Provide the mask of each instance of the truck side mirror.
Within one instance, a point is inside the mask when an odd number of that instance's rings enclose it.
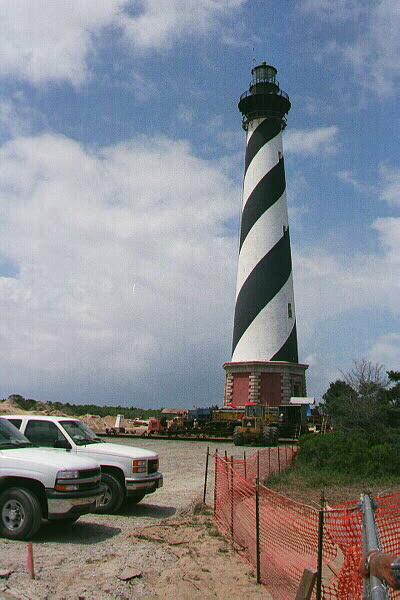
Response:
[[[71,446],[69,442],[64,438],[65,439],[60,439],[55,441],[54,444],[54,448],[70,450],[71,448]]]

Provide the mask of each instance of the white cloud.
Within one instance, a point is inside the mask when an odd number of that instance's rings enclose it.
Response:
[[[147,102],[158,93],[157,85],[149,78],[144,76],[140,73],[138,71],[134,70],[132,74],[132,78],[134,83],[135,98],[140,102]]]
[[[400,13],[398,0],[377,0],[370,3],[363,0],[337,0],[333,3],[329,0],[304,0],[303,9],[319,17],[335,21],[340,25],[342,21],[351,20],[355,26],[351,28],[355,33],[348,42],[338,42],[334,40],[327,45],[327,49],[330,54],[344,58],[353,68],[358,84],[382,98],[395,93],[400,75],[400,63],[398,59],[400,52]]]
[[[338,147],[337,137],[338,129],[335,125],[321,128],[298,130],[290,130],[284,133],[284,151],[288,154],[316,155],[323,154],[328,155],[333,154],[337,151]]]
[[[381,0],[372,4],[372,8],[368,15],[367,31],[359,36],[354,43],[349,45],[347,54],[349,59],[353,64],[356,73],[362,80],[366,87],[381,96],[393,94],[397,88],[396,84],[400,75],[400,65],[399,61],[400,47],[400,15],[399,4],[397,0]]]
[[[362,10],[362,6],[359,0],[335,0],[334,2],[331,0],[303,0],[301,7],[304,12],[311,12],[318,15],[318,17],[328,20],[342,21],[359,16]]]
[[[192,107],[184,105],[183,103],[180,103],[177,108],[177,118],[184,123],[189,125],[193,123],[195,116],[195,111]]]
[[[395,286],[395,285],[390,279],[395,276],[400,263],[400,217],[387,217],[376,219],[371,227],[378,233],[382,246],[385,250],[385,259],[387,262],[387,270],[386,275],[389,284]],[[393,269],[390,268],[391,265]]]
[[[35,126],[39,124],[43,126],[46,121],[45,116],[30,105],[22,92],[16,92],[11,97],[0,99],[0,135],[10,137],[21,135],[31,134]]]
[[[127,14],[121,15],[120,20],[126,35],[136,47],[143,49],[166,48],[171,46],[175,39],[188,35],[206,35],[221,24],[221,19],[231,18],[235,10],[242,6],[246,0],[142,0],[140,7],[140,13],[133,17]]]
[[[38,85],[52,81],[67,81],[76,86],[81,84],[90,74],[88,63],[90,55],[96,51],[98,36],[107,28],[114,28],[116,35],[138,49],[143,50],[168,48],[176,41],[185,36],[202,36],[223,27],[225,20],[229,21],[246,0],[143,0],[139,2],[135,0],[59,0],[52,2],[45,0],[3,0],[0,4],[0,25],[2,33],[0,37],[0,75],[16,77]]]
[[[370,193],[376,191],[376,188],[368,183],[364,183],[357,178],[351,170],[342,170],[337,173],[338,178],[345,183],[350,184],[357,192],[366,193]]]
[[[7,351],[0,354],[0,367],[10,386],[4,393],[27,390],[29,396],[43,383],[47,398],[83,400],[83,396],[65,398],[70,382],[77,382],[81,394],[92,393],[97,384],[104,402],[111,391],[123,387],[139,394],[138,401],[156,405],[169,401],[165,388],[178,390],[177,403],[219,402],[207,386],[211,380],[216,381],[220,363],[229,356],[237,250],[236,235],[228,235],[223,223],[237,216],[240,204],[238,187],[220,165],[195,157],[189,144],[164,138],[142,139],[93,151],[67,138],[50,134],[13,140],[0,147],[0,199],[2,210],[0,225],[0,256],[20,268],[16,277],[0,277],[0,343]],[[379,252],[345,256],[329,254],[320,247],[294,253],[295,290],[301,342],[314,357],[310,382],[325,380],[334,373],[336,357],[332,353],[315,360],[318,351],[313,341],[321,323],[340,321],[342,315],[358,309],[399,317],[400,271],[400,217],[375,219],[372,227],[380,242]],[[161,400],[156,396],[160,385],[165,385]],[[199,397],[193,389],[197,382],[202,391]]]
[[[398,363],[400,335],[379,337],[369,353],[367,348],[361,348],[354,340],[360,340],[360,331],[370,332],[374,330],[370,323],[384,323],[390,314],[391,320],[400,318],[400,310],[398,300],[400,293],[400,218],[382,218],[374,221],[372,228],[378,236],[379,250],[375,253],[350,253],[346,256],[327,252],[321,244],[305,251],[293,253],[293,263],[300,349],[304,349],[311,361],[308,373],[309,393],[320,395],[326,390],[329,382],[339,377],[338,368],[346,370],[351,360],[367,353],[370,359],[382,363],[389,368]]]
[[[112,2],[100,2],[96,0],[85,0],[85,2],[66,0],[59,0],[52,2],[45,0],[3,0],[0,4],[0,23],[2,34],[0,38],[0,74],[14,76],[38,84],[51,80],[66,80],[76,85],[81,83],[88,74],[86,61],[89,53],[93,50],[94,35],[100,32],[106,25],[111,25],[118,15],[118,11],[123,4],[122,0],[116,0]]]
[[[287,182],[288,206],[290,228],[296,227],[300,232],[305,224],[305,216],[309,211],[309,207],[306,200],[310,193],[309,186],[302,172],[303,171],[293,171],[291,174],[290,181]]]
[[[350,185],[358,192],[369,194],[374,194],[390,206],[395,207],[400,206],[400,169],[388,163],[380,163],[378,170],[378,185],[374,185],[363,181],[356,177],[353,171],[349,170],[338,171],[337,175],[340,180]]]
[[[356,310],[369,310],[381,315],[388,313],[396,317],[400,316],[398,299],[400,292],[400,218],[387,218],[375,219],[371,228],[377,233],[381,249],[376,253],[349,254],[348,256],[329,254],[320,247],[294,255],[294,270],[296,282],[297,311],[301,316],[302,326],[308,338],[312,337],[318,322],[339,317],[343,314]]]
[[[369,352],[369,357],[371,361],[384,365],[389,370],[393,369],[397,371],[400,360],[400,333],[388,333],[379,337],[375,342]]]
[[[17,278],[0,278],[0,339],[3,350],[0,357],[0,371],[6,374],[11,390],[27,388],[31,395],[42,380],[47,388],[47,397],[60,386],[92,379],[92,389],[97,381],[105,394],[113,387],[144,388],[143,379],[149,378],[148,401],[159,405],[166,400],[150,396],[158,393],[151,376],[167,388],[180,375],[182,394],[188,381],[196,382],[202,376],[195,374],[198,367],[209,376],[227,356],[230,335],[233,294],[229,295],[236,264],[236,237],[227,236],[223,223],[238,212],[239,197],[230,180],[218,166],[194,156],[189,144],[163,138],[141,139],[91,152],[69,139],[52,134],[37,137],[19,138],[4,145],[0,150],[0,200],[2,207],[0,226],[0,254],[20,267]],[[188,403],[193,391],[186,390]]]
[[[380,179],[380,185],[381,189],[380,198],[389,204],[394,207],[400,206],[400,168],[392,166],[388,164],[382,164],[379,169]]]

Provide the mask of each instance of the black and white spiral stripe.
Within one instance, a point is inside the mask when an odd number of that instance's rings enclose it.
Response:
[[[281,119],[259,118],[250,121],[248,125],[240,241],[232,354],[232,362],[260,360],[298,362],[290,241],[289,235],[285,177],[282,144]]]

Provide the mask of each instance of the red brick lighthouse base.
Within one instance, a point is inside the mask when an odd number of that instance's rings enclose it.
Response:
[[[289,405],[291,396],[306,397],[306,384],[305,375],[308,365],[288,362],[255,361],[247,362],[231,362],[223,364],[226,374],[224,398],[224,406],[229,405],[233,407],[244,407],[247,402],[252,402],[272,406]]]

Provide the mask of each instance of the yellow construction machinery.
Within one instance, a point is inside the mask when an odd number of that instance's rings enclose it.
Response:
[[[295,439],[299,438],[301,433],[308,430],[307,421],[307,404],[304,399],[298,399],[297,403],[287,404],[273,407],[249,402],[245,407],[245,411],[240,426],[235,427],[233,435],[233,440],[235,445],[260,445],[265,446],[276,445],[278,442],[278,438]]]
[[[243,445],[253,445],[272,446],[278,443],[280,419],[279,407],[273,407],[249,403],[245,408],[245,412],[240,426],[236,427],[233,434],[233,443],[238,446]]]

